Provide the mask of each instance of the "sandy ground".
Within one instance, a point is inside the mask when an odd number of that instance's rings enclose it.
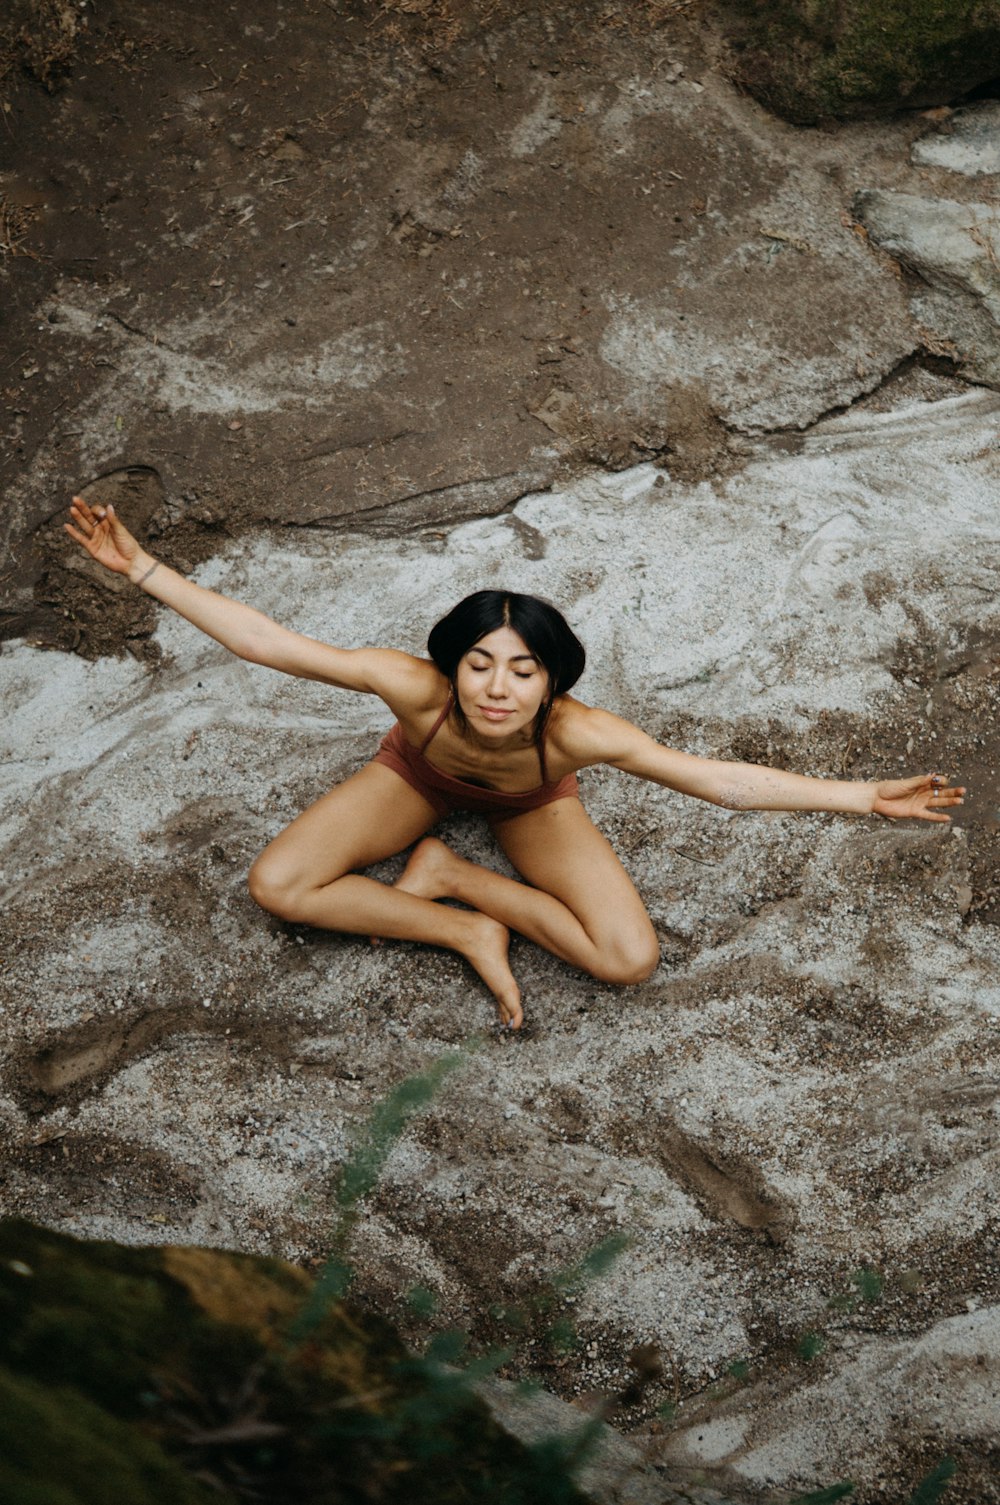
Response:
[[[861,1501],[898,1500],[947,1453],[959,1463],[951,1500],[997,1500],[996,1155],[998,1084],[996,477],[999,395],[968,382],[960,344],[920,324],[918,279],[872,243],[851,210],[861,188],[982,200],[985,187],[911,145],[948,126],[920,117],[816,133],[780,125],[729,89],[701,13],[661,7],[647,31],[596,11],[432,28],[431,8],[220,13],[192,37],[193,6],[86,8],[56,93],[15,65],[5,75],[4,296],[8,311],[5,634],[0,666],[4,1207],[88,1235],[233,1245],[316,1262],[326,1246],[335,1176],[356,1129],[391,1085],[456,1047],[464,1061],[395,1151],[355,1241],[359,1291],[416,1337],[452,1322],[517,1349],[509,1374],[535,1372],[566,1399],[625,1384],[635,1345],[655,1344],[664,1372],[617,1422],[641,1442],[652,1480],[694,1478],[751,1498],[853,1478]],[[464,592],[500,580],[560,602],[591,654],[580,692],[685,749],[858,778],[935,767],[964,776],[973,793],[953,831],[829,817],[725,813],[606,772],[587,776],[585,802],[634,875],[661,936],[661,969],[641,987],[614,990],[515,942],[530,1024],[520,1039],[497,1036],[482,987],[451,955],[324,935],[270,921],[245,893],[253,854],[308,802],[365,761],[388,718],[380,706],[243,665],[66,550],[56,523],[69,488],[118,502],[161,555],[303,630],[342,644],[378,641],[420,651],[433,619]],[[518,1335],[504,1309],[539,1297],[553,1273],[619,1230],[632,1240],[612,1271],[564,1303],[582,1341],[560,1353],[535,1316]],[[481,825],[459,817],[441,831],[465,853],[503,864]],[[433,1289],[436,1313],[418,1317],[405,1293]]]

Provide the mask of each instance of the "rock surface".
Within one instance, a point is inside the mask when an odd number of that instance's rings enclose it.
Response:
[[[914,312],[939,346],[953,350],[960,362],[960,368],[970,379],[1000,386],[1000,351],[998,347],[998,320],[1000,316],[1000,218],[992,204],[961,202],[872,189],[856,198],[856,212],[875,240],[921,277],[912,299]]]
[[[973,106],[950,113],[941,129],[919,139],[914,145],[912,156],[915,163],[922,166],[939,167],[971,177],[992,176],[1000,172],[1000,101],[986,100]]]
[[[722,0],[719,7],[733,47],[732,69],[738,81],[763,103],[798,124],[812,125],[837,117],[855,117],[948,103],[981,85],[991,83],[1000,71],[1000,5],[990,0],[832,0]]]
[[[940,1322],[916,1338],[858,1338],[845,1346],[836,1369],[792,1384],[788,1379],[749,1385],[745,1391],[710,1406],[697,1407],[656,1454],[667,1466],[729,1468],[737,1478],[763,1488],[785,1478],[790,1460],[797,1457],[799,1471],[852,1476],[865,1468],[872,1441],[869,1422],[858,1414],[858,1396],[877,1394],[892,1420],[898,1443],[906,1447],[914,1437],[922,1438],[929,1457],[946,1452],[955,1439],[955,1411],[961,1412],[963,1443],[968,1448],[992,1452],[996,1445],[996,1412],[984,1397],[996,1392],[1000,1378],[1000,1312],[995,1308],[959,1315]]]
[[[713,65],[719,42],[694,13],[531,8],[480,32],[448,7],[247,11],[239,24],[171,0],[151,20],[87,11],[47,89],[12,70],[1,85],[20,164],[3,176],[11,429],[4,454],[7,642],[0,660],[0,842],[5,932],[1,974],[3,1205],[78,1234],[234,1246],[309,1262],[325,1253],[337,1167],[388,1087],[459,1045],[466,1062],[395,1152],[356,1237],[360,1292],[418,1341],[453,1322],[514,1348],[510,1378],[536,1373],[566,1400],[622,1388],[635,1347],[656,1346],[663,1372],[642,1401],[617,1415],[678,1483],[717,1410],[701,1470],[722,1491],[820,1488],[849,1457],[861,1502],[903,1501],[946,1451],[958,1460],[953,1505],[996,1499],[993,1374],[953,1346],[1000,1306],[993,1143],[998,1099],[998,407],[996,360],[988,180],[912,159],[915,143],[944,141],[949,120],[915,118],[798,133],[738,94]],[[158,553],[310,634],[421,650],[430,623],[464,592],[501,578],[559,601],[591,651],[582,693],[691,750],[858,778],[939,766],[973,786],[956,831],[716,811],[604,771],[586,780],[585,801],[636,877],[661,938],[662,968],[640,988],[616,991],[516,944],[531,1029],[519,1040],[492,1036],[490,1002],[452,956],[293,929],[263,917],[244,891],[251,858],[302,807],[367,758],[388,719],[379,706],[249,668],[89,567],[58,530],[65,493],[114,500]],[[581,1346],[554,1349],[546,1315],[515,1331],[509,1309],[551,1301],[553,1274],[623,1229],[632,1246],[596,1285],[561,1303]],[[939,1376],[946,1411],[901,1402],[879,1374],[890,1359]],[[469,855],[502,862],[482,827],[457,818],[443,832]],[[827,1418],[823,1447],[798,1445],[803,1409]],[[436,1293],[433,1316],[405,1305],[414,1284]],[[895,226],[903,197],[931,206]]]
[[[992,1151],[1000,1009],[992,890],[997,622],[982,607],[994,594],[996,424],[1000,397],[973,394],[889,413],[853,413],[761,454],[722,489],[671,483],[652,465],[523,499],[510,515],[409,539],[247,536],[198,575],[332,641],[364,641],[376,603],[356,582],[375,581],[386,640],[419,650],[428,601],[464,594],[506,559],[523,587],[561,600],[592,651],[583,696],[615,706],[676,745],[840,774],[953,763],[984,783],[957,830],[879,828],[832,817],[740,816],[676,799],[609,773],[587,779],[586,803],[634,872],[661,935],[664,965],[651,982],[624,992],[580,978],[526,945],[515,951],[531,1020],[525,1038],[472,1040],[489,1029],[491,1006],[452,957],[286,928],[255,912],[243,885],[251,856],[296,810],[366,758],[385,719],[378,706],[241,665],[174,618],[158,622],[159,673],[127,660],[51,658],[40,682],[28,646],[3,656],[10,766],[2,823],[9,934],[18,941],[5,963],[7,1199],[77,1230],[226,1243],[308,1257],[322,1250],[335,1171],[364,1116],[390,1085],[456,1043],[470,1047],[466,1066],[399,1149],[356,1237],[363,1291],[391,1309],[414,1283],[436,1290],[442,1319],[469,1323],[482,1341],[510,1336],[493,1309],[521,1298],[616,1228],[633,1239],[618,1268],[567,1307],[584,1339],[576,1358],[557,1358],[534,1333],[520,1360],[566,1392],[619,1386],[636,1342],[662,1350],[665,1398],[707,1391],[737,1360],[780,1374],[805,1331],[820,1330],[833,1368],[855,1358],[856,1323],[917,1331],[996,1293]],[[925,1450],[869,1395],[867,1467],[918,1477]],[[854,1272],[870,1263],[883,1273],[885,1301],[852,1317],[837,1308]],[[444,833],[469,855],[500,861],[474,820],[453,819]],[[968,1479],[985,1488],[960,1404],[947,1446],[966,1448]],[[818,1477],[795,1452],[778,1482],[807,1485]],[[985,1372],[979,1405],[995,1406]]]

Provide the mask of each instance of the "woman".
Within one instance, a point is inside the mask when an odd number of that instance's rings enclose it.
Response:
[[[591,823],[577,795],[576,770],[601,763],[728,808],[835,811],[945,821],[965,791],[938,774],[875,783],[818,779],[749,764],[712,760],[667,749],[615,714],[585,706],[568,694],[584,669],[584,650],[559,612],[535,598],[497,591],[482,591],[462,602],[431,631],[428,660],[390,649],[339,649],[286,629],[260,613],[189,581],[149,555],[109,508],[92,507],[76,496],[66,530],[99,564],[130,579],[244,660],[346,689],[379,695],[398,720],[371,763],[303,812],[260,854],[249,874],[250,891],[259,905],[288,921],[347,932],[418,941],[454,949],[468,960],[496,997],[502,1022],[517,1030],[523,1021],[520,993],[506,958],[511,928],[599,979],[624,984],[642,981],[659,962],[656,935],[637,892],[610,845]],[[487,813],[498,842],[524,882],[507,878],[462,858],[426,833],[440,816],[457,807]],[[421,839],[395,887],[381,884],[357,873]],[[463,902],[463,909],[435,903],[445,897]]]

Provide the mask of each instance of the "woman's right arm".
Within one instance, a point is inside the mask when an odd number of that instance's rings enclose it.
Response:
[[[113,507],[92,507],[76,496],[70,509],[73,521],[65,525],[66,531],[102,566],[127,577],[148,594],[164,603],[240,658],[296,676],[318,680],[342,688],[381,695],[396,712],[397,703],[406,704],[418,687],[415,681],[424,679],[428,666],[410,655],[382,649],[339,649],[281,626],[263,613],[190,581],[145,551],[118,518]]]

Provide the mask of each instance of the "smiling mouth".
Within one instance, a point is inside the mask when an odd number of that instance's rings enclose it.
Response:
[[[485,707],[479,707],[481,712],[486,718],[494,720],[501,720],[513,714],[513,710],[506,710],[497,708]]]

